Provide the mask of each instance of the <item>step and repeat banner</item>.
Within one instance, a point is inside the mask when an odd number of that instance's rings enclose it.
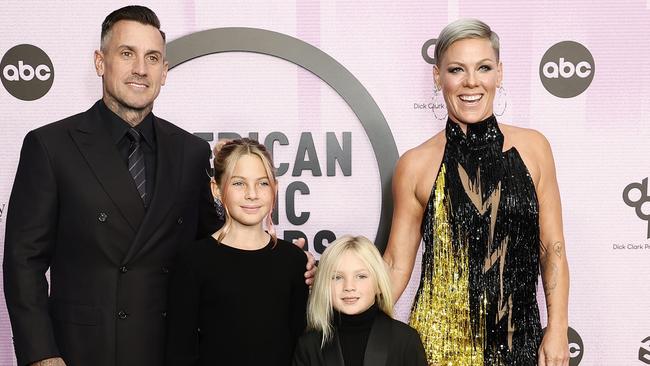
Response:
[[[569,328],[571,365],[650,365],[650,160],[650,1],[441,1],[185,1],[143,2],[157,13],[168,38],[169,75],[153,111],[213,144],[217,139],[244,136],[255,138],[272,148],[279,176],[279,203],[276,220],[279,234],[285,238],[306,237],[309,250],[318,257],[331,241],[344,234],[364,234],[385,247],[391,215],[390,180],[398,156],[444,128],[444,121],[435,119],[433,108],[432,58],[436,35],[448,22],[464,16],[485,20],[500,36],[506,98],[501,122],[538,130],[549,139],[554,152],[563,203],[564,227],[571,273]],[[0,131],[0,240],[4,240],[5,218],[22,139],[29,130],[89,108],[101,95],[101,82],[93,68],[93,51],[98,48],[101,22],[109,12],[129,3],[122,1],[11,1],[3,1],[0,16]],[[15,365],[5,298],[0,294],[0,365]],[[420,274],[419,258],[409,287],[398,304],[398,318],[406,321]],[[540,305],[545,323],[545,305],[540,291]]]

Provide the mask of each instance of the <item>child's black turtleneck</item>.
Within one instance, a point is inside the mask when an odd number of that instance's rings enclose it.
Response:
[[[336,328],[340,343],[345,366],[363,366],[364,356],[371,328],[379,310],[375,302],[370,308],[361,313],[353,315],[349,315],[335,311],[334,314],[334,323]]]

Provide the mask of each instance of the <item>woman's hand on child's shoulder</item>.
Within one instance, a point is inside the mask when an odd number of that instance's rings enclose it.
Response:
[[[305,251],[305,255],[307,256],[307,260],[305,276],[305,283],[310,286],[313,284],[313,280],[315,275],[316,269],[315,263],[316,263],[314,256],[308,251]],[[293,243],[300,248],[304,248],[305,244],[305,238],[300,238],[298,239],[293,239]]]

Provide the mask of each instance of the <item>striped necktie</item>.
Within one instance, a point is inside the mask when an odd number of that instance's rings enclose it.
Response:
[[[131,141],[131,144],[129,150],[128,163],[129,171],[133,179],[142,200],[145,201],[146,191],[146,183],[145,164],[144,155],[140,144],[142,137],[140,133],[134,128],[130,128],[128,131],[128,135]]]

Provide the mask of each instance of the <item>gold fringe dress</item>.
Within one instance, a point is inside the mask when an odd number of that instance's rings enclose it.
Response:
[[[503,137],[495,117],[469,125],[465,134],[452,120],[447,120],[445,152],[423,217],[422,230],[424,245],[421,279],[409,322],[420,333],[430,365],[440,366],[501,365],[537,365],[537,354],[542,335],[536,293],[539,270],[539,253],[540,245],[537,197],[532,179],[518,152],[514,147],[503,153]]]

